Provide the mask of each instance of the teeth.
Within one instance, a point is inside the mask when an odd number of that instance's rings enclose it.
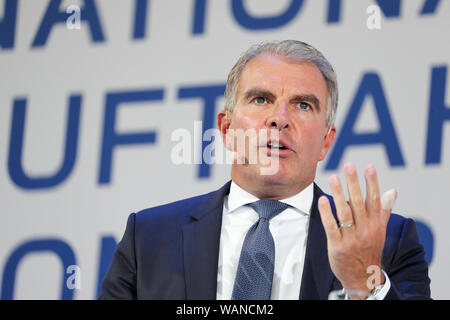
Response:
[[[276,142],[272,142],[268,144],[270,145],[269,146],[273,148],[281,148],[285,146],[280,143]]]

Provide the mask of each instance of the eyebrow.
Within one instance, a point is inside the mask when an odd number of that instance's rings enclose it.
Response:
[[[318,98],[313,94],[299,94],[301,95],[296,95],[290,100],[296,102],[300,102],[302,101],[309,102],[314,105],[314,106],[320,113],[320,102]]]
[[[260,88],[252,88],[247,91],[244,94],[245,99],[248,100],[255,97],[263,97],[267,98],[271,100],[275,100],[276,98],[275,94],[274,94],[268,90]],[[316,95],[312,94],[297,94],[299,95],[294,95],[290,100],[291,104],[293,101],[294,103],[301,102],[309,102],[314,105],[314,106],[320,113],[320,102]]]
[[[258,97],[263,97],[267,98],[271,100],[275,100],[275,98],[276,98],[274,94],[268,90],[259,88],[252,88],[245,92],[244,96],[246,100],[250,100],[251,98]]]

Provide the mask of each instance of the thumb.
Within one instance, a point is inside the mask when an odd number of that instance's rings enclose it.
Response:
[[[394,204],[398,196],[398,192],[394,189],[390,189],[384,193],[381,199],[381,208],[382,206],[381,212],[381,216],[384,223],[387,224],[388,221]]]

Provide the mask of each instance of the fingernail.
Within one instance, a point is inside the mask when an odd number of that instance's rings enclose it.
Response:
[[[398,192],[394,189],[390,189],[384,193],[381,199],[381,205],[383,210],[392,210],[394,204],[398,196]]]
[[[327,202],[327,198],[325,196],[321,196],[319,199],[319,201],[318,201],[320,205],[325,205]]]
[[[374,165],[370,164],[371,165],[366,166],[366,172],[369,174],[371,174],[375,172],[375,168]]]
[[[330,183],[331,183],[336,186],[340,186],[338,185],[340,184],[339,177],[335,174],[331,176],[330,179]]]
[[[345,173],[352,174],[355,172],[355,167],[353,163],[349,163],[344,166],[344,170],[347,172]]]

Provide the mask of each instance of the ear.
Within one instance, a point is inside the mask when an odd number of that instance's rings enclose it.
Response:
[[[328,151],[331,147],[335,139],[336,135],[336,129],[333,125],[332,127],[328,127],[327,133],[324,138],[324,143],[321,151],[320,160],[318,161],[322,161],[325,157],[327,155]]]
[[[225,110],[220,111],[217,117],[217,123],[222,139],[224,145],[227,149],[231,149],[227,146],[227,144],[226,138],[227,132],[231,124],[231,117],[230,112],[224,109]]]

